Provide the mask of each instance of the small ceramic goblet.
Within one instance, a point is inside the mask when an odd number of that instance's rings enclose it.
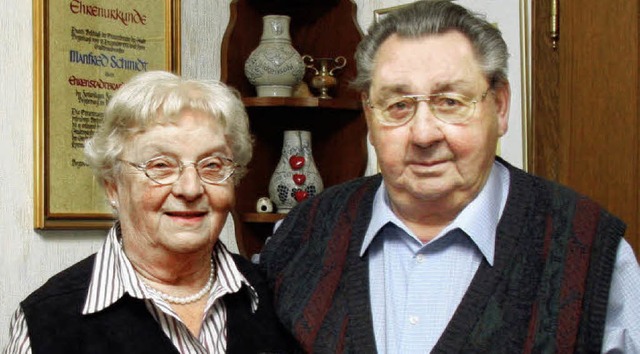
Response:
[[[312,70],[314,74],[309,83],[312,88],[316,90],[319,94],[318,98],[325,99],[333,98],[329,95],[330,90],[337,86],[338,81],[334,74],[335,71],[342,68],[346,65],[346,58],[342,56],[339,56],[335,58],[314,58],[309,55],[305,55],[302,57],[306,67]]]

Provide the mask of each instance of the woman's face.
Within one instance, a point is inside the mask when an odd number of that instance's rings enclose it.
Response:
[[[107,192],[110,200],[115,201],[123,235],[129,245],[136,249],[152,252],[189,253],[201,251],[209,252],[217,240],[229,212],[235,202],[234,187],[231,177],[219,185],[208,184],[201,181],[194,166],[190,164],[185,166],[179,179],[171,185],[160,185],[150,179],[141,171],[123,162],[121,168],[122,173],[116,177],[115,183],[107,186]],[[170,156],[185,163],[198,161],[213,154],[220,154],[233,159],[222,128],[214,119],[201,112],[185,111],[176,122],[155,126],[135,136],[127,142],[120,159],[138,164],[159,156]]]

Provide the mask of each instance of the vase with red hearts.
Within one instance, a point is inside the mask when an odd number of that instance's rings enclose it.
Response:
[[[282,151],[280,159],[271,177],[269,185],[269,195],[276,207],[278,213],[287,213],[295,206],[299,203],[319,193],[323,190],[323,183],[314,161],[312,153],[311,138],[311,132],[302,130],[289,130],[284,132]]]

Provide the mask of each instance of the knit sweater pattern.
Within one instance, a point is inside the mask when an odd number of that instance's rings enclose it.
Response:
[[[510,170],[510,190],[505,208],[496,232],[496,251],[493,267],[483,260],[462,300],[432,353],[597,353],[601,349],[609,290],[617,248],[626,228],[624,224],[588,198],[558,184],[528,174],[497,158]],[[367,254],[360,258],[359,253],[370,220],[374,196],[382,181],[381,175],[362,178],[334,187],[293,209],[261,253],[261,265],[274,292],[276,312],[285,326],[292,332],[305,351],[319,353],[376,353],[371,313]]]

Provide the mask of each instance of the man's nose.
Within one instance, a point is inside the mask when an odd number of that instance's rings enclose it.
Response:
[[[422,100],[417,103],[416,110],[413,118],[410,123],[411,139],[414,144],[423,146],[427,146],[435,142],[443,139],[444,135],[442,131],[442,127],[444,123],[439,120],[434,114],[427,101]]]

